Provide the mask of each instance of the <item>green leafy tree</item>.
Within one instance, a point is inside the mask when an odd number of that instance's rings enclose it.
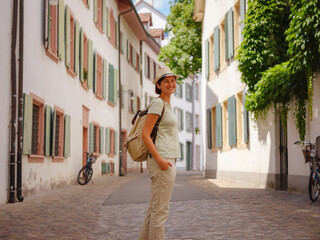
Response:
[[[167,19],[167,25],[165,31],[172,32],[174,36],[171,39],[169,45],[162,47],[159,56],[159,61],[166,62],[166,65],[170,67],[173,72],[180,75],[185,79],[189,73],[194,74],[198,73],[201,68],[202,59],[201,56],[201,23],[193,22],[193,14],[194,0],[176,0],[171,2],[170,13]]]

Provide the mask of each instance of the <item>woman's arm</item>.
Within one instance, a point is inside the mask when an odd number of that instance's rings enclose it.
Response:
[[[168,166],[172,167],[172,164],[168,161],[165,160],[161,157],[156,149],[155,145],[152,140],[150,136],[151,133],[154,127],[156,122],[159,117],[159,115],[155,114],[148,114],[142,131],[142,139],[144,142],[148,150],[159,165],[160,169],[162,170],[166,170],[170,167]]]

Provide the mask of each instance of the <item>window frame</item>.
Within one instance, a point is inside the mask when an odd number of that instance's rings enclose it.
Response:
[[[93,152],[95,156],[99,156],[100,154],[100,124],[96,122],[93,121],[92,123],[93,125]],[[96,146],[95,144],[96,142]]]
[[[76,21],[74,15],[69,8],[70,20],[70,40],[69,38],[70,44],[70,53],[69,51],[70,57],[70,62],[68,67],[67,65],[67,71],[73,78],[76,76],[75,71],[75,35],[75,23]]]
[[[38,138],[39,148],[37,149],[37,153],[31,153],[28,157],[28,162],[37,163],[43,163],[44,161],[44,148],[45,120],[45,103],[44,99],[41,98],[34,94],[30,93],[30,97],[31,96],[33,100],[33,104],[31,105],[36,105],[39,107],[39,111],[38,130]],[[33,139],[33,135],[31,141],[31,145],[32,147]],[[32,129],[32,136],[33,134],[33,127]]]
[[[63,149],[64,143],[64,115],[65,117],[64,111],[63,109],[55,105],[54,108],[55,112],[56,110],[56,115],[58,115],[60,116],[59,131],[59,135],[58,142],[59,140],[58,148],[61,148],[59,149],[58,150],[58,155],[55,154],[55,149],[53,149],[54,151],[52,154],[52,161],[55,162],[62,162],[64,159]],[[53,139],[54,142],[56,139]],[[55,137],[56,138],[56,134]],[[56,149],[56,146],[55,147]]]
[[[101,100],[103,99],[102,94],[102,89],[103,67],[103,59],[101,55],[97,53],[97,69],[96,67],[97,73],[96,71],[97,76],[96,78],[97,84],[96,97]]]
[[[50,34],[49,32],[50,39],[46,49],[46,55],[51,58],[51,59],[57,63],[59,62],[58,51],[58,5],[50,5],[48,0],[48,8],[50,8],[50,19],[48,19],[47,27],[50,27]]]

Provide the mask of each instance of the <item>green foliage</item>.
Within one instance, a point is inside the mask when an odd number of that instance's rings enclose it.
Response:
[[[198,73],[201,68],[202,61],[201,54],[201,23],[193,22],[193,14],[194,0],[176,0],[171,3],[171,12],[167,19],[166,31],[171,31],[174,35],[171,39],[169,45],[162,47],[159,56],[159,61],[164,61],[170,67],[173,72],[180,75],[185,79],[189,73],[195,74]]]
[[[288,21],[289,11],[285,0],[248,0],[248,8],[245,20],[245,27],[243,33],[243,40],[239,49],[239,52],[237,57],[239,61],[239,69],[242,73],[241,80],[249,86],[249,92],[253,90],[256,83],[261,79],[262,73],[268,69],[268,68],[287,60],[286,52],[287,44],[284,40],[284,33],[288,26]]]
[[[257,117],[271,106],[275,106],[282,116],[286,116],[291,103],[294,98],[295,102],[293,107],[300,139],[304,139],[305,135],[307,109],[306,104],[308,99],[308,111],[312,116],[312,98],[314,73],[320,68],[320,0],[292,0],[288,3],[290,7],[290,17],[286,14],[287,5],[286,1],[274,0],[268,2],[261,0],[252,0],[248,2],[248,10],[245,21],[244,38],[239,50],[239,69],[242,74],[242,81],[248,85],[249,91],[246,106]],[[278,17],[274,15],[281,14],[281,8],[285,13]],[[272,5],[272,10],[267,5]],[[288,25],[288,30],[284,31]]]

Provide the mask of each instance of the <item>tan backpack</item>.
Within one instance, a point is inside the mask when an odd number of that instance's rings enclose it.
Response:
[[[148,156],[148,150],[141,137],[142,136],[142,132],[147,115],[148,111],[148,109],[144,109],[146,110],[138,110],[138,111],[134,117],[131,122],[133,126],[125,142],[126,151],[128,152],[134,161],[141,162],[147,160]],[[163,101],[163,108],[162,112],[157,121],[154,127],[150,136],[152,139],[154,144],[156,137],[159,125],[165,109],[165,104]]]

